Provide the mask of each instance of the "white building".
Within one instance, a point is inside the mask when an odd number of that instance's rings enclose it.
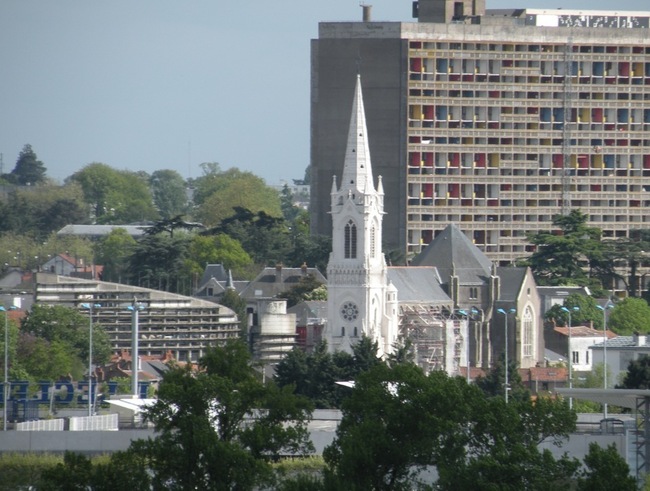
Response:
[[[607,340],[606,345],[606,361],[605,357],[604,343],[597,344],[591,347],[593,354],[593,363],[597,364],[605,362],[608,368],[608,387],[613,387],[621,382],[622,378],[627,371],[630,362],[637,359],[643,355],[650,355],[650,336],[646,335],[635,335],[631,336],[619,336]]]
[[[351,351],[351,346],[364,335],[377,342],[382,355],[390,352],[398,335],[397,290],[388,282],[387,266],[381,247],[384,206],[384,193],[380,177],[376,189],[373,179],[362,94],[360,76],[357,77],[342,176],[339,187],[334,176],[331,193],[332,247],[328,265],[328,324],[326,336],[330,350]]]

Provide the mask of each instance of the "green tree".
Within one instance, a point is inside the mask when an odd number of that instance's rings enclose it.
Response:
[[[481,389],[486,396],[505,398],[505,355],[502,353],[498,358],[491,369],[485,375],[476,379],[476,386]],[[530,393],[523,384],[518,368],[517,360],[509,359],[508,364],[508,383],[510,387],[509,396],[509,400],[528,400],[530,397]]]
[[[20,152],[15,166],[9,175],[2,176],[6,179],[15,184],[22,186],[43,184],[46,180],[46,169],[43,163],[38,159],[30,144],[26,144]]]
[[[410,489],[418,480],[418,473],[430,466],[435,466],[440,476],[435,489],[447,490],[468,489],[568,489],[580,462],[564,457],[555,459],[549,450],[539,450],[540,443],[548,441],[559,445],[575,428],[576,416],[565,401],[540,397],[534,402],[529,398],[515,398],[507,405],[503,397],[488,397],[475,385],[469,385],[460,377],[453,378],[438,370],[426,375],[414,364],[402,363],[391,367],[380,364],[359,375],[351,395],[343,401],[343,416],[333,443],[325,449],[324,456],[330,472],[349,489],[369,490]]]
[[[558,215],[554,217],[553,224],[557,229],[553,231],[544,231],[529,235],[528,239],[535,247],[535,252],[523,263],[531,268],[539,285],[563,285],[568,284],[587,285],[591,283],[588,273],[590,265],[602,259],[603,246],[600,240],[601,233],[600,229],[587,226],[588,216],[577,210],[573,210],[567,215]]]
[[[172,237],[163,233],[156,235],[147,235],[139,239],[129,260],[129,270],[131,274],[130,282],[135,285],[167,291],[180,291],[182,282],[188,277],[185,266],[188,254],[191,237],[186,234],[177,234]]]
[[[136,241],[124,228],[115,228],[109,234],[98,241],[95,246],[95,253],[96,261],[104,267],[102,275],[102,280],[104,281],[121,283],[126,282],[129,275],[129,258],[132,255],[136,245]]]
[[[153,201],[147,179],[137,173],[129,171],[119,171],[101,163],[91,163],[75,173],[66,180],[70,182],[77,182],[82,188],[85,202],[92,207],[94,220],[98,223],[111,224],[109,223],[122,224],[154,220],[158,218],[158,214],[153,205]]]
[[[145,456],[153,476],[154,489],[185,490],[191,489],[212,490],[232,489],[245,490],[270,482],[273,478],[270,462],[284,452],[291,452],[299,455],[311,450],[306,425],[311,409],[307,401],[292,394],[288,388],[280,389],[274,384],[264,384],[258,380],[256,371],[252,368],[246,346],[240,342],[230,342],[223,347],[213,348],[200,362],[200,370],[193,373],[189,367],[174,367],[165,374],[159,388],[157,402],[147,411],[146,416],[156,427],[156,438],[134,443],[131,449]]]
[[[89,458],[80,454],[70,452],[66,452],[64,456],[64,462],[58,464],[52,468],[44,470],[41,475],[41,479],[37,489],[40,491],[86,491],[92,482],[92,464]]]
[[[308,274],[302,277],[301,277],[298,283],[282,293],[278,294],[278,297],[287,299],[287,306],[292,307],[310,298],[310,294],[315,290],[324,284],[315,279],[314,275]]]
[[[48,380],[57,380],[71,375],[78,380],[82,378],[85,371],[85,367],[77,353],[70,349],[70,345],[64,341],[56,339],[51,341],[39,338],[28,332],[24,332],[19,335],[16,360],[28,379],[33,381]]]
[[[263,211],[256,212],[240,207],[235,207],[234,214],[225,219],[216,227],[210,230],[205,234],[218,234],[223,233],[240,242],[245,251],[250,255],[257,264],[272,264],[283,262],[291,250],[289,231],[283,219],[278,217],[272,216]]]
[[[529,399],[513,399],[507,405],[502,397],[480,397],[471,401],[467,426],[469,444],[453,458],[446,459],[439,467],[440,475],[438,487],[443,490],[470,489],[481,490],[504,489],[527,489],[564,490],[569,488],[579,467],[579,462],[564,455],[556,460],[548,449],[540,450],[539,446],[542,442],[547,441],[559,446],[575,428],[577,414],[569,408],[567,401],[539,396],[536,401]]]
[[[442,372],[432,372],[427,376],[414,364],[401,364],[391,368],[380,363],[359,376],[351,393],[343,402],[343,416],[336,433],[335,441],[324,450],[324,458],[331,472],[351,490],[391,490],[410,489],[420,472],[429,465],[440,465],[443,453],[458,453],[467,442],[466,432],[460,430],[469,410],[468,405],[476,388],[450,378]]]
[[[62,463],[59,463],[44,470],[41,475],[36,489],[50,491],[86,490],[91,489],[95,491],[110,491],[116,489],[116,483],[119,483],[119,489],[141,490],[150,489],[151,480],[146,468],[144,459],[135,452],[115,452],[108,458],[95,458],[91,459],[81,454],[66,452]]]
[[[186,267],[189,274],[201,274],[207,264],[222,264],[226,270],[232,270],[235,276],[239,276],[246,271],[246,268],[252,265],[252,259],[237,240],[223,233],[220,233],[213,236],[197,235],[193,236],[189,244],[189,253],[186,262]]]
[[[149,181],[150,186],[154,203],[160,215],[164,219],[168,219],[174,216],[185,214],[188,208],[188,203],[186,190],[187,186],[185,181],[177,171],[171,170],[157,170],[151,174]]]
[[[641,355],[635,360],[630,361],[629,363],[621,385],[616,388],[629,389],[650,389],[650,355]]]
[[[641,333],[650,333],[650,307],[644,299],[628,297],[617,303],[615,308],[610,312],[607,327],[619,335],[630,335],[636,332]]]
[[[299,348],[295,348],[291,351],[278,363],[275,373],[275,381],[281,387],[294,386],[295,393],[309,398],[317,408],[338,408],[347,390],[337,386],[336,381],[351,381],[354,370],[352,357],[349,353],[338,352],[331,355],[328,351],[326,342],[320,342],[309,355]]]
[[[42,185],[37,187],[14,188],[7,196],[6,201],[0,202],[0,230],[29,236],[41,241],[52,232],[57,232],[66,225],[74,223],[86,223],[88,219],[87,208],[83,201],[83,196],[79,187],[75,185],[59,186]]]
[[[622,458],[613,444],[604,449],[595,443],[589,443],[589,452],[584,459],[585,468],[580,474],[577,484],[577,491],[607,491],[615,489],[618,491],[634,491],[638,489],[636,481],[630,474],[630,469],[624,458]]]
[[[266,185],[262,179],[249,172],[244,172],[234,168],[227,171],[207,174],[195,181],[196,189],[194,197],[196,218],[209,227],[217,226],[223,220],[233,215],[234,211],[237,207],[247,209],[254,213],[263,212],[269,216],[278,217],[282,216],[280,201],[277,191]]]
[[[62,306],[48,306],[36,303],[22,322],[22,331],[30,333],[51,343],[56,341],[65,343],[72,352],[80,358],[84,363],[88,363],[89,351],[89,322],[88,318],[75,309]],[[93,324],[93,360],[97,363],[103,363],[108,361],[111,352],[109,339],[104,330],[98,324]]]
[[[579,325],[592,324],[594,329],[602,329],[603,325],[603,313],[598,307],[598,302],[594,297],[580,294],[570,294],[564,301],[562,305],[557,304],[548,309],[545,315],[545,320],[553,320],[559,325],[564,326],[568,325],[568,313],[561,308],[564,307],[571,310],[571,322],[573,326]]]

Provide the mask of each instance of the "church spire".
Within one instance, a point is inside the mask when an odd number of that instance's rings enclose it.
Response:
[[[373,180],[369,147],[368,142],[366,121],[360,79],[360,75],[357,75],[356,85],[348,136],[341,186],[340,190],[354,190],[366,193],[375,191]]]

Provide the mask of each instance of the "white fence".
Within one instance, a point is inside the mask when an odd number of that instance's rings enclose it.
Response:
[[[52,419],[48,420],[37,420],[24,422],[16,424],[16,431],[60,431],[64,430],[64,419]]]
[[[118,431],[118,414],[114,413],[105,415],[85,417],[74,417],[70,418],[69,431]]]

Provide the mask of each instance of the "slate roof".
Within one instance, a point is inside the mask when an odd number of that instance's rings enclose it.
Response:
[[[591,295],[590,291],[587,287],[581,286],[538,286],[537,288],[540,295],[545,296],[558,297],[562,297],[574,294]]]
[[[241,291],[241,296],[248,299],[261,298],[271,298],[297,285],[302,278],[308,275],[312,275],[319,282],[323,284],[327,284],[327,280],[317,268],[297,268],[275,267],[266,267],[262,272]]]
[[[646,336],[646,343],[644,344],[638,345],[637,341],[635,336],[617,336],[607,340],[607,349],[625,349],[629,348],[640,349],[650,349],[650,344],[648,344],[650,338]],[[604,344],[604,343],[593,344],[592,349],[602,349]]]
[[[207,264],[200,282],[200,286],[206,284],[211,278],[215,278],[218,282],[224,282],[228,280],[228,273],[222,264]]]
[[[499,267],[497,270],[497,274],[500,278],[500,296],[498,300],[500,302],[516,302],[519,293],[525,278],[527,270],[525,267]]]
[[[437,268],[442,284],[448,284],[453,271],[462,285],[484,285],[491,273],[492,263],[470,240],[455,224],[450,224],[427,245],[411,262],[411,266],[432,266]]]
[[[389,280],[397,290],[398,303],[414,303],[432,305],[451,305],[452,301],[440,286],[438,271],[433,267],[422,267],[409,266],[405,267],[388,267],[387,270]]]

